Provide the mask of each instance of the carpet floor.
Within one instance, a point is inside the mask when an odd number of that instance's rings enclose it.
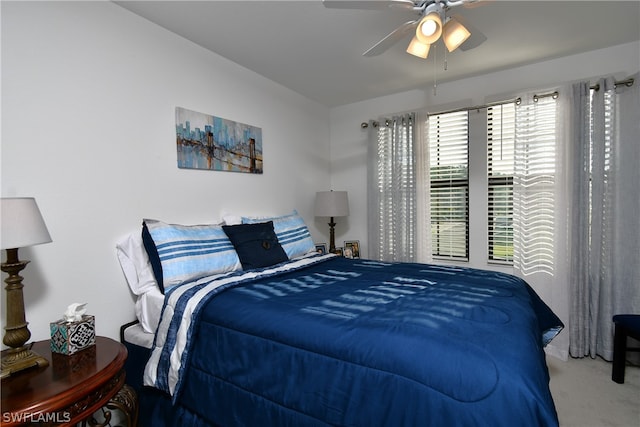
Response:
[[[553,357],[546,357],[551,379],[550,386],[558,414],[561,427],[640,427],[640,367],[627,365],[624,384],[617,384],[611,380],[611,374],[612,364],[600,358],[592,359],[588,357],[577,359],[570,358],[566,363]]]

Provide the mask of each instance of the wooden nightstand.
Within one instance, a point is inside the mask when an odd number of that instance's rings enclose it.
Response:
[[[121,343],[105,337],[96,337],[96,345],[69,356],[51,353],[49,340],[34,343],[33,350],[50,362],[49,366],[22,371],[2,380],[1,387],[1,416],[0,421],[3,426],[13,426],[34,424],[41,425],[72,425],[88,419],[98,410],[103,407],[108,410],[119,409],[126,415],[129,427],[137,424],[137,398],[133,389],[124,384],[125,380],[124,364],[127,357],[127,350]]]

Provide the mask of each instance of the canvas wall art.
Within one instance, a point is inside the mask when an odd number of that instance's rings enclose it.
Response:
[[[176,129],[177,159],[179,168],[241,172],[259,174],[263,174],[262,137],[262,132],[261,128],[182,108],[176,107]]]

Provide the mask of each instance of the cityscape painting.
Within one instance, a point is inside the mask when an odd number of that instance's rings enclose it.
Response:
[[[205,114],[185,109],[180,107],[176,107],[176,129],[177,159],[179,168],[242,172],[259,174],[263,174],[262,141],[262,132],[260,128]]]

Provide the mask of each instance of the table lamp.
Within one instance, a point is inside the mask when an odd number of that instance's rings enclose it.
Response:
[[[336,224],[334,221],[334,217],[348,216],[349,214],[348,196],[346,191],[332,191],[324,191],[316,193],[315,208],[315,216],[322,217],[330,217],[330,221],[328,224],[330,227],[330,241],[329,252],[333,253],[336,251],[335,242],[335,233],[334,228]]]
[[[1,270],[9,275],[5,281],[7,294],[5,335],[2,342],[11,348],[4,353],[1,362],[1,378],[7,377],[14,373],[36,366],[48,366],[48,361],[31,350],[31,344],[25,344],[31,336],[25,317],[22,278],[19,274],[30,261],[19,261],[17,248],[52,242],[51,238],[34,198],[0,198],[0,249],[7,249],[7,260],[0,265]]]

